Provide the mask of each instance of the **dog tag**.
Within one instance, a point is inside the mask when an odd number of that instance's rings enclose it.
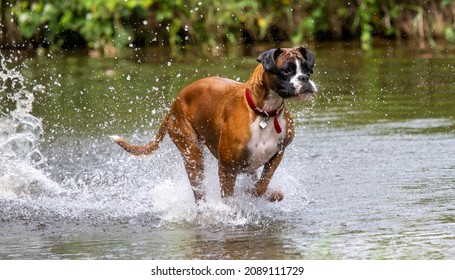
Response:
[[[266,123],[267,119],[263,119],[260,123],[259,125],[261,129],[264,129],[267,125],[267,121]]]

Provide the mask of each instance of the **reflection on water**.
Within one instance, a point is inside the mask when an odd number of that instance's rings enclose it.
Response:
[[[219,197],[216,161],[208,155],[207,170],[208,202],[200,207],[195,206],[180,156],[170,140],[166,139],[158,152],[151,157],[135,158],[123,152],[110,142],[106,135],[121,134],[135,142],[147,142],[179,89],[195,79],[210,75],[218,75],[245,81],[256,63],[254,58],[183,61],[140,56],[129,59],[91,59],[83,57],[50,56],[27,59],[22,66],[2,65],[2,94],[10,92],[9,97],[0,99],[2,127],[0,142],[0,218],[0,259],[235,259],[453,259],[455,255],[455,83],[455,55],[448,52],[435,53],[431,58],[421,58],[419,53],[400,49],[382,49],[366,55],[355,49],[332,45],[313,49],[316,59],[314,79],[320,90],[316,98],[304,104],[287,102],[297,121],[296,136],[270,186],[284,190],[285,200],[277,204],[247,196],[245,189],[252,184],[247,177],[239,178],[235,201],[229,205],[223,204]],[[11,92],[34,97],[33,106],[19,112],[15,105],[18,99]],[[38,129],[23,133],[19,128],[31,118]],[[23,76],[20,89],[10,86],[13,75]],[[19,147],[5,143],[29,143],[23,139],[32,139],[31,145]],[[37,164],[32,158],[41,155]]]

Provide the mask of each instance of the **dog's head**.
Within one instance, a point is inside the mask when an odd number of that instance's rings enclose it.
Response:
[[[298,48],[283,48],[273,49],[263,52],[258,56],[257,61],[261,63],[265,70],[272,75],[269,76],[268,86],[282,98],[296,98],[302,100],[308,99],[311,95],[317,91],[317,87],[313,81],[311,81],[310,76],[313,72],[314,61],[314,57],[312,53],[304,47]]]

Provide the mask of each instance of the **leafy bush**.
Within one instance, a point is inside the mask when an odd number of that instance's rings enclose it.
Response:
[[[152,0],[136,0],[132,1],[116,0],[79,0],[75,1],[57,0],[40,0],[36,1],[20,1],[16,6],[14,11],[17,16],[18,25],[23,36],[27,38],[32,38],[32,42],[36,44],[53,45],[61,46],[66,43],[78,42],[81,38],[87,46],[94,49],[103,49],[106,51],[114,47],[123,47],[133,40],[130,24],[122,24],[133,18],[138,17],[143,17],[148,14],[148,9],[154,1]]]
[[[22,1],[8,0],[13,7],[21,35],[33,46],[69,47],[86,46],[93,49],[101,50],[108,55],[118,50],[132,45],[137,46],[160,44],[170,45],[173,51],[189,44],[196,44],[217,49],[222,49],[244,43],[288,41],[295,45],[313,40],[332,39],[359,39],[363,48],[369,49],[375,36],[398,38],[411,38],[423,46],[434,45],[436,39],[443,38],[450,42],[455,42],[455,7],[454,0],[360,0],[356,1],[314,0],[299,1],[295,0],[181,0],[28,0]]]

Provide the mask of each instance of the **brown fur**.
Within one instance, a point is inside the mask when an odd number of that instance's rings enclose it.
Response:
[[[205,192],[203,186],[204,173],[203,148],[204,143],[219,162],[218,172],[222,197],[229,197],[234,195],[234,186],[237,174],[245,172],[250,164],[248,145],[252,135],[251,125],[257,117],[248,105],[245,99],[245,88],[250,87],[253,99],[257,107],[262,107],[275,78],[259,64],[254,70],[247,83],[239,83],[225,78],[213,77],[206,78],[193,82],[181,91],[161,123],[154,140],[144,146],[133,145],[119,137],[113,137],[113,140],[129,153],[136,155],[149,155],[156,150],[167,132],[183,156],[184,164],[197,202],[205,199]],[[294,123],[288,111],[284,110],[284,116],[286,123],[285,137],[280,150],[265,164],[261,175],[255,184],[253,195],[260,196],[266,194],[269,183],[283,156],[285,147],[291,142],[294,136]],[[283,49],[285,51],[275,60],[278,67],[284,60],[301,55],[296,49]],[[267,194],[270,201],[279,201],[283,199],[283,194],[278,191]]]

